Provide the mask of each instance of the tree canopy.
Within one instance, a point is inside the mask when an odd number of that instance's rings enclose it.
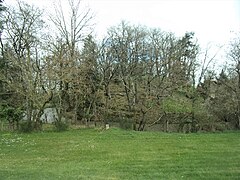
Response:
[[[5,8],[2,0],[0,0],[0,38],[1,42],[0,85],[1,92],[0,117],[1,121],[8,122],[13,129],[41,130],[42,123],[49,118],[44,109],[51,108],[55,110],[54,119],[55,125],[60,129],[64,129],[66,124],[81,124],[87,126],[93,125],[97,126],[107,123],[117,123],[120,127],[142,131],[156,128],[163,131],[181,131],[190,132],[235,129],[240,129],[240,42],[238,37],[231,43],[228,58],[233,63],[219,73],[208,68],[215,56],[208,58],[206,49],[205,57],[199,56],[201,52],[200,47],[193,32],[187,32],[179,37],[170,32],[165,32],[160,29],[137,25],[133,25],[125,21],[109,28],[106,37],[98,41],[92,34],[93,16],[90,8],[83,12],[79,12],[80,1],[68,1],[70,16],[65,15],[61,4],[56,4],[55,15],[50,17],[55,33],[48,33],[46,23],[43,19],[44,12],[38,8],[18,0],[17,6]],[[5,41],[1,40],[4,35]]]

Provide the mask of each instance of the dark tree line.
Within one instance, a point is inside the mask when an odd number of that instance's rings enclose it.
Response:
[[[42,126],[41,118],[46,108],[52,108],[56,109],[55,125],[62,129],[66,124],[102,125],[106,123],[116,123],[122,127],[141,131],[156,128],[163,131],[184,131],[189,132],[235,129],[240,129],[240,41],[237,37],[230,47],[228,57],[232,63],[219,74],[208,68],[214,57],[209,59],[207,55],[202,60],[199,55],[201,50],[193,32],[188,32],[179,38],[172,33],[139,25],[135,26],[123,21],[118,25],[109,28],[106,37],[99,42],[91,35],[93,16],[88,8],[80,12],[80,1],[68,0],[70,16],[65,16],[61,4],[56,5],[56,16],[51,16],[52,28],[55,33],[48,33],[48,27],[42,18],[44,14],[40,9],[19,1],[16,7],[4,7],[0,0],[0,11],[1,15],[0,28],[1,55],[0,60],[0,108],[1,122],[8,122],[12,129],[24,128],[28,130],[41,130]]]

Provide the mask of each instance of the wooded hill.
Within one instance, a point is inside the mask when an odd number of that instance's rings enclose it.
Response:
[[[56,6],[56,16],[51,16],[51,27],[47,26],[47,22],[43,21],[43,12],[37,8],[19,1],[16,7],[4,7],[1,3],[1,28],[0,85],[0,111],[2,122],[8,122],[13,129],[36,130],[41,130],[42,123],[40,119],[44,112],[44,108],[55,108],[57,113],[55,125],[61,129],[67,124],[83,124],[88,125],[93,124],[117,123],[123,128],[136,130],[157,129],[163,131],[175,131],[196,132],[200,130],[209,131],[235,129],[240,129],[240,36],[231,42],[228,54],[229,65],[218,74],[214,70],[208,68],[215,56],[209,57],[208,50],[205,51],[205,56],[200,56],[201,51],[193,32],[188,32],[179,38],[172,33],[139,25],[132,25],[123,21],[119,25],[110,27],[105,38],[97,41],[91,34],[92,30],[91,21],[93,17],[90,11],[78,12],[78,4],[70,3],[71,16],[65,17],[60,6]],[[66,23],[68,18],[71,23]],[[23,117],[28,120],[22,121]]]

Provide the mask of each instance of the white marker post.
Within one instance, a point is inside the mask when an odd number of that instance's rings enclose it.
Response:
[[[110,127],[108,123],[107,123],[105,127],[105,128],[107,131]]]

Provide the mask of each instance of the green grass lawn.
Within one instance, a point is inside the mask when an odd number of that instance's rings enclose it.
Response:
[[[82,129],[58,133],[56,132],[48,132],[27,134],[7,133],[0,133],[0,179],[66,179],[144,179],[230,179],[240,179],[240,132],[195,134],[187,134],[147,132],[142,132],[126,131],[118,129],[112,129],[105,131],[100,131],[93,129]]]

